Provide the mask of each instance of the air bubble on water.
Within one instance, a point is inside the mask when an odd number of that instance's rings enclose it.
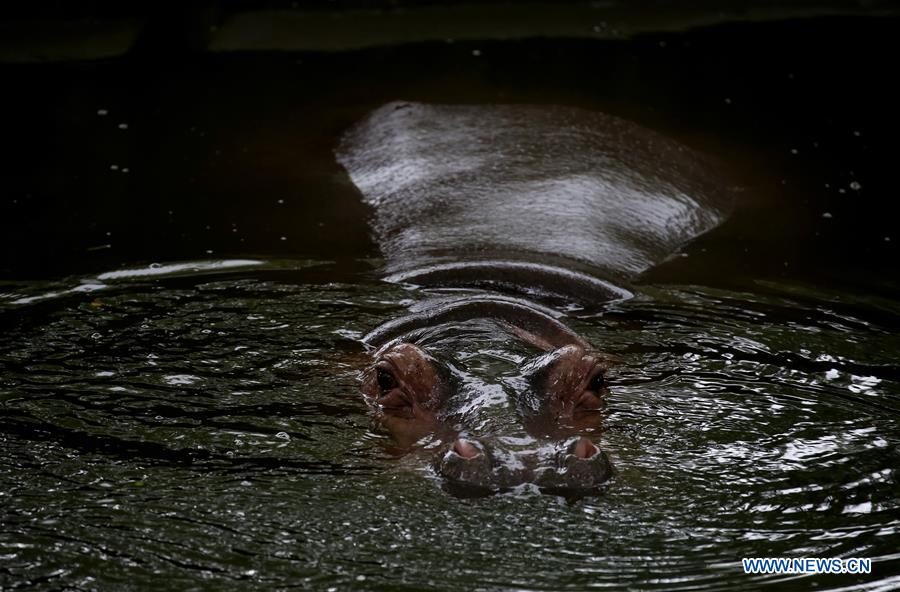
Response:
[[[861,135],[859,131],[855,130],[854,129],[853,134],[855,137],[859,137]]]
[[[287,239],[287,237],[285,236],[281,236],[280,239],[282,241],[286,241]]]
[[[481,50],[477,49],[473,49],[475,50],[472,50],[472,54],[474,57],[478,57],[482,55],[482,54]]]
[[[240,482],[240,485],[243,487],[248,487],[252,486],[252,483],[250,481],[244,480]]]
[[[119,123],[117,127],[122,130],[127,130],[128,128],[128,124],[126,123]]]
[[[101,338],[101,334],[97,332],[96,332],[92,334],[91,335],[90,337],[95,340],[99,339]]]
[[[277,202],[279,204],[284,204],[284,199],[278,199]]]
[[[115,170],[119,170],[119,166],[115,164],[111,164],[110,166],[110,170],[117,171]]]
[[[829,212],[825,212],[822,214],[822,218],[830,219],[834,216]]]
[[[798,149],[794,148],[793,148],[790,150],[791,154],[795,154],[794,155],[798,154]]]
[[[275,437],[281,439],[286,440],[290,440],[290,436],[286,432],[282,431],[275,434]]]
[[[108,115],[108,110],[106,109],[102,109],[102,108],[97,110],[97,115],[100,116],[104,116]]]
[[[860,183],[856,181],[852,181],[849,185],[850,189],[857,191],[862,188]]]
[[[826,372],[825,376],[826,380],[833,380],[837,379],[840,375],[839,371],[835,369],[830,369]]]

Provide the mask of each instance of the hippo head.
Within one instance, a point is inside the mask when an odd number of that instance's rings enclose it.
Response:
[[[555,320],[547,326],[557,331],[551,335],[534,333],[535,325],[481,318],[430,327],[386,342],[376,352],[372,363],[363,374],[363,393],[374,408],[380,423],[400,448],[408,449],[430,437],[433,467],[447,488],[458,493],[490,493],[529,484],[549,492],[574,493],[595,490],[612,476],[613,469],[606,454],[597,446],[607,389],[608,358],[579,338],[561,338]]]

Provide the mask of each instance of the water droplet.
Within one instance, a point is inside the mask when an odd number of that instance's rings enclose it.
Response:
[[[473,49],[475,50],[472,50],[472,55],[476,57],[478,57],[482,55],[482,54],[481,50],[477,49]]]
[[[831,213],[829,212],[825,212],[822,214],[822,218],[824,218],[829,219],[833,217]]]
[[[852,181],[849,185],[850,189],[857,191],[861,189],[861,185],[860,183],[856,181]]]
[[[128,128],[128,124],[126,123],[119,123],[117,127],[122,130],[127,130]]]
[[[102,109],[102,108],[97,110],[97,115],[100,116],[105,116],[108,114],[108,110],[106,109]]]

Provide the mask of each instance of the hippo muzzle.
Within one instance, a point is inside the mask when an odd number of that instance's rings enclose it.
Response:
[[[547,492],[568,493],[586,493],[598,490],[614,473],[608,456],[587,437],[581,437],[572,441],[545,446],[535,451],[515,452],[503,449],[496,445],[489,446],[459,438],[435,459],[434,468],[452,490],[469,494],[490,493],[512,489],[527,484],[532,484]]]

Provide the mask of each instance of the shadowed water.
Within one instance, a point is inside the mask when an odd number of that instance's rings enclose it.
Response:
[[[572,311],[568,322],[592,343],[623,360],[610,375],[608,405],[599,442],[617,469],[615,477],[600,495],[570,500],[525,489],[469,500],[447,494],[432,470],[427,449],[396,456],[388,438],[376,430],[359,390],[358,370],[367,358],[359,339],[367,330],[407,310],[411,292],[376,280],[366,263],[348,271],[323,261],[234,262],[204,262],[142,269],[50,285],[3,285],[0,320],[6,338],[0,343],[0,584],[16,588],[86,589],[257,586],[285,588],[498,590],[519,588],[557,590],[602,587],[671,590],[722,590],[769,580],[795,586],[887,588],[900,584],[900,498],[898,491],[900,428],[899,306],[893,301],[786,283],[755,283],[738,290],[652,284],[638,286],[634,298],[592,313]],[[744,576],[740,557],[777,556],[871,557],[872,576]]]

